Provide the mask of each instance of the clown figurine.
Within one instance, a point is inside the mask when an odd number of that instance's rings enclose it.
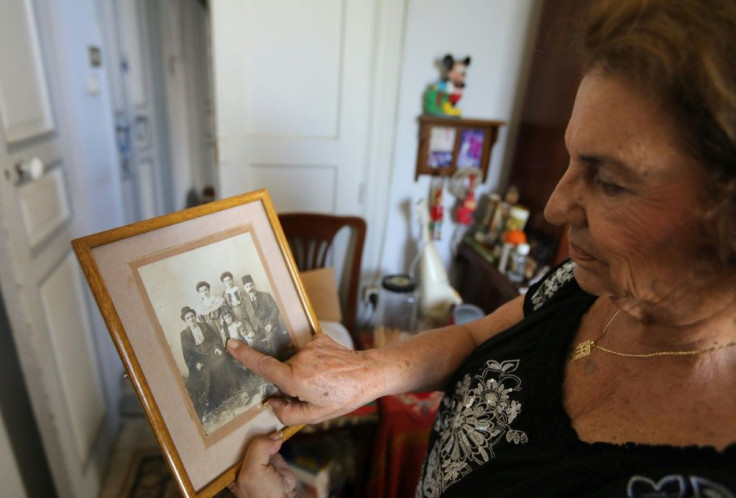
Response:
[[[473,221],[474,215],[477,205],[474,192],[474,185],[476,178],[472,175],[467,176],[468,186],[466,195],[461,205],[457,208],[455,213],[458,224],[459,223],[466,226],[470,225]]]
[[[434,240],[441,240],[442,225],[444,217],[444,207],[442,203],[443,191],[443,186],[441,177],[433,180],[433,183],[430,197],[429,218],[430,216],[429,227],[430,236]]]

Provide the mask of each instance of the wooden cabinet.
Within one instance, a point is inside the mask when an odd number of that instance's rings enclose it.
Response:
[[[495,264],[491,263],[487,255],[477,246],[470,242],[464,241],[460,244],[455,261],[455,268],[458,285],[458,290],[464,302],[473,304],[483,309],[486,313],[490,313],[503,304],[519,295],[519,288],[499,271]]]

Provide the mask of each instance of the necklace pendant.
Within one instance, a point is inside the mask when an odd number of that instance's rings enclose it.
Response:
[[[570,354],[569,359],[573,361],[586,357],[590,355],[592,346],[593,346],[594,342],[590,340],[586,340],[576,345],[574,349]]]

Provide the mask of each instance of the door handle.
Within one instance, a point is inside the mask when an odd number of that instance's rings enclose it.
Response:
[[[19,162],[16,166],[20,181],[33,181],[43,176],[45,168],[43,163],[40,158],[34,156],[32,158]]]

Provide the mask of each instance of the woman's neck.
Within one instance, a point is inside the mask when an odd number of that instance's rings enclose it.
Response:
[[[736,290],[729,281],[728,286],[717,285],[706,291],[691,290],[684,299],[677,300],[666,306],[648,306],[630,299],[611,297],[612,304],[624,312],[615,320],[619,322],[615,328],[619,330],[626,329],[630,333],[621,333],[639,346],[656,350],[690,350],[703,349],[736,341]]]

